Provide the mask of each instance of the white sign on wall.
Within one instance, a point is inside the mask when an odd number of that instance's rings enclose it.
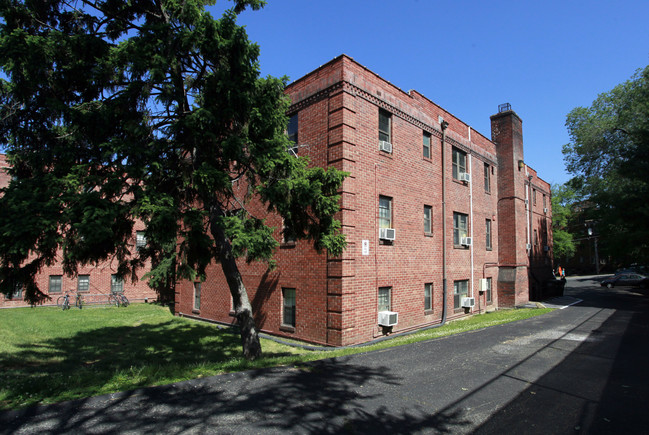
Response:
[[[362,240],[362,255],[366,256],[369,255],[369,240]]]

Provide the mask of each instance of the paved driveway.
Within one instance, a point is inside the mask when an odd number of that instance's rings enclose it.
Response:
[[[649,433],[649,370],[649,305],[647,296],[623,289],[606,290],[585,278],[569,279],[566,301],[583,301],[540,317],[413,345],[318,362],[301,368],[282,368],[244,372],[18,411],[0,413],[0,433],[217,433],[221,434],[274,433],[590,433]]]

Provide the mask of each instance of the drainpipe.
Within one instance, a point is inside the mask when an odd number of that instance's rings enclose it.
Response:
[[[524,193],[527,197],[526,211],[527,229],[527,242],[530,249],[527,254],[530,259],[532,258],[532,244],[535,240],[532,240],[532,226],[533,228],[532,219],[532,202],[535,198],[532,198],[532,177],[527,169],[527,165],[525,165],[525,174],[527,177],[527,191]]]
[[[443,120],[440,124],[442,131],[441,152],[442,186],[442,240],[443,244],[442,249],[442,261],[443,283],[443,303],[442,319],[440,326],[446,323],[447,309],[447,236],[446,213],[446,184],[445,155],[446,130],[449,123]]]
[[[472,242],[470,247],[470,263],[471,277],[470,281],[471,285],[471,297],[475,297],[474,288],[474,248],[473,243],[474,239],[473,226],[474,228],[473,215],[473,194],[474,174],[472,168],[472,153],[468,153],[468,160],[470,179],[469,186],[470,212],[470,220],[469,224],[470,228],[470,235]],[[469,148],[471,145],[471,128],[470,126],[468,131],[469,137]]]

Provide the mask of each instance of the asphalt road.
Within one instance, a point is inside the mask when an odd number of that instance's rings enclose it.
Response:
[[[627,289],[605,290],[588,278],[570,278],[565,298],[555,301],[561,307],[550,314],[514,323],[402,347],[317,362],[301,368],[281,368],[243,372],[53,405],[0,413],[0,433],[165,433],[169,434],[328,433],[439,433],[640,434],[649,432],[649,296]]]

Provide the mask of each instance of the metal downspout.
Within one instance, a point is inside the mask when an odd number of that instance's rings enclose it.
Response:
[[[448,122],[442,120],[440,124],[442,131],[441,156],[442,182],[442,240],[443,244],[442,249],[442,261],[443,283],[443,304],[442,319],[439,326],[445,324],[447,315],[447,236],[446,213],[446,184],[445,155],[446,130],[448,126]]]

